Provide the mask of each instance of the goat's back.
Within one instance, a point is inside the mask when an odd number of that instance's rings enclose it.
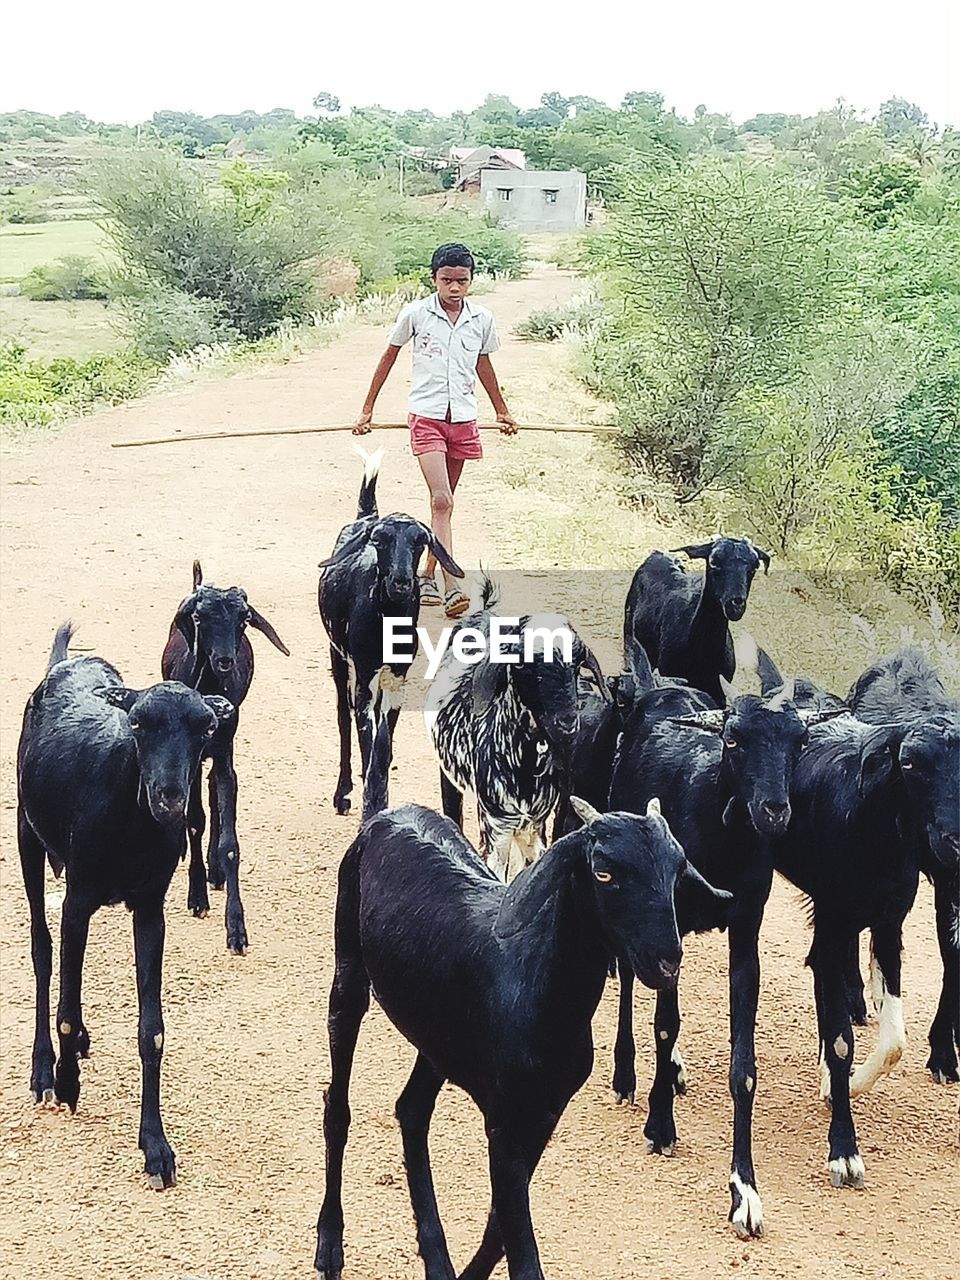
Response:
[[[631,642],[640,643],[654,668],[661,666],[666,637],[685,637],[703,591],[704,575],[688,573],[674,556],[655,550],[636,570],[627,598],[624,621],[625,649],[629,656]]]
[[[914,648],[905,648],[874,663],[857,680],[848,695],[848,703],[859,719],[875,724],[888,723],[904,719],[919,719],[948,710],[960,711],[960,703],[949,697],[938,674],[922,653]]]
[[[127,793],[132,807],[136,806],[136,752],[125,714],[109,704],[95,691],[106,686],[123,687],[118,671],[101,658],[86,656],[63,661],[54,666],[27,701],[18,751],[18,789],[21,803],[30,822],[48,848],[64,853],[87,834],[102,829],[118,795]]]

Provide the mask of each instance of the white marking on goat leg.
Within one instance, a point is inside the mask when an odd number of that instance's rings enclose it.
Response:
[[[672,1049],[671,1056],[671,1062],[676,1066],[676,1085],[678,1092],[682,1093],[686,1091],[687,1080],[687,1076],[683,1059],[679,1049],[675,1043]]]
[[[849,1052],[849,1045],[842,1035],[838,1035],[835,1040],[833,1045],[834,1051],[839,1059],[845,1059]]]
[[[226,851],[226,855],[227,859],[232,861],[237,857],[236,850],[231,849]]]
[[[164,1038],[162,1033],[159,1032],[154,1035],[154,1044],[157,1051],[161,1050],[163,1045],[163,1040]]]
[[[754,1087],[755,1082],[753,1077],[749,1075],[745,1077],[745,1087],[748,1092],[752,1092]]]
[[[826,1062],[824,1045],[821,1043],[819,1062],[819,1075],[820,1079],[819,1090],[819,1095],[822,1102],[829,1103],[832,1095],[832,1085],[830,1072]]]
[[[870,972],[871,998],[876,1014],[880,1015],[887,992],[887,986],[881,969],[876,960],[873,950],[873,943],[871,937],[870,958]]]
[[[869,1090],[881,1076],[892,1071],[899,1061],[906,1045],[906,1039],[901,998],[886,992],[879,1013],[879,1030],[876,1046],[865,1062],[852,1073],[850,1088],[851,1096],[856,1096]]]
[[[862,1157],[858,1154],[850,1157],[843,1157],[827,1161],[830,1175],[831,1185],[837,1188],[847,1185],[859,1189],[864,1187],[865,1167]]]
[[[731,1194],[734,1205],[731,1210],[730,1221],[738,1236],[742,1239],[763,1235],[763,1214],[761,1198],[755,1187],[743,1181],[735,1170],[730,1177]]]
[[[60,1023],[59,1031],[62,1035],[67,1036],[71,1035],[72,1028],[71,1023],[65,1020]]]
[[[663,1041],[667,1041],[669,1034],[667,1030],[661,1030],[659,1033],[659,1038]]]

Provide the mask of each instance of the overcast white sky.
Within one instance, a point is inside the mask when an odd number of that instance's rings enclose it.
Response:
[[[150,6],[125,0],[54,1],[46,4],[10,4],[2,21],[5,51],[0,79],[0,110],[81,111],[96,119],[136,122],[165,107],[207,114],[284,106],[305,114],[316,91],[329,90],[347,106],[377,103],[393,109],[426,107],[440,114],[478,104],[489,91],[506,93],[521,106],[533,106],[546,90],[587,94],[615,104],[631,89],[660,90],[670,105],[689,115],[699,102],[741,120],[759,111],[814,112],[842,96],[851,106],[871,113],[893,93],[918,102],[935,122],[960,124],[960,2],[952,0],[793,0],[689,0],[684,4],[637,4],[635,0],[535,3],[530,0],[480,0],[476,3],[425,4],[364,0],[243,6],[232,0],[172,0]]]

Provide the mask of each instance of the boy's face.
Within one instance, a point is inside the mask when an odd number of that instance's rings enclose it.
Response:
[[[452,266],[443,266],[432,276],[437,289],[441,304],[455,304],[461,301],[468,293],[472,280],[472,274],[469,268]]]

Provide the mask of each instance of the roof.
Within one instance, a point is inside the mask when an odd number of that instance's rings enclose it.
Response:
[[[463,146],[450,148],[450,159],[465,168],[474,167],[479,168],[494,157],[504,160],[509,166],[519,169],[526,169],[526,157],[524,152],[517,148],[496,147],[485,144],[481,146]]]

